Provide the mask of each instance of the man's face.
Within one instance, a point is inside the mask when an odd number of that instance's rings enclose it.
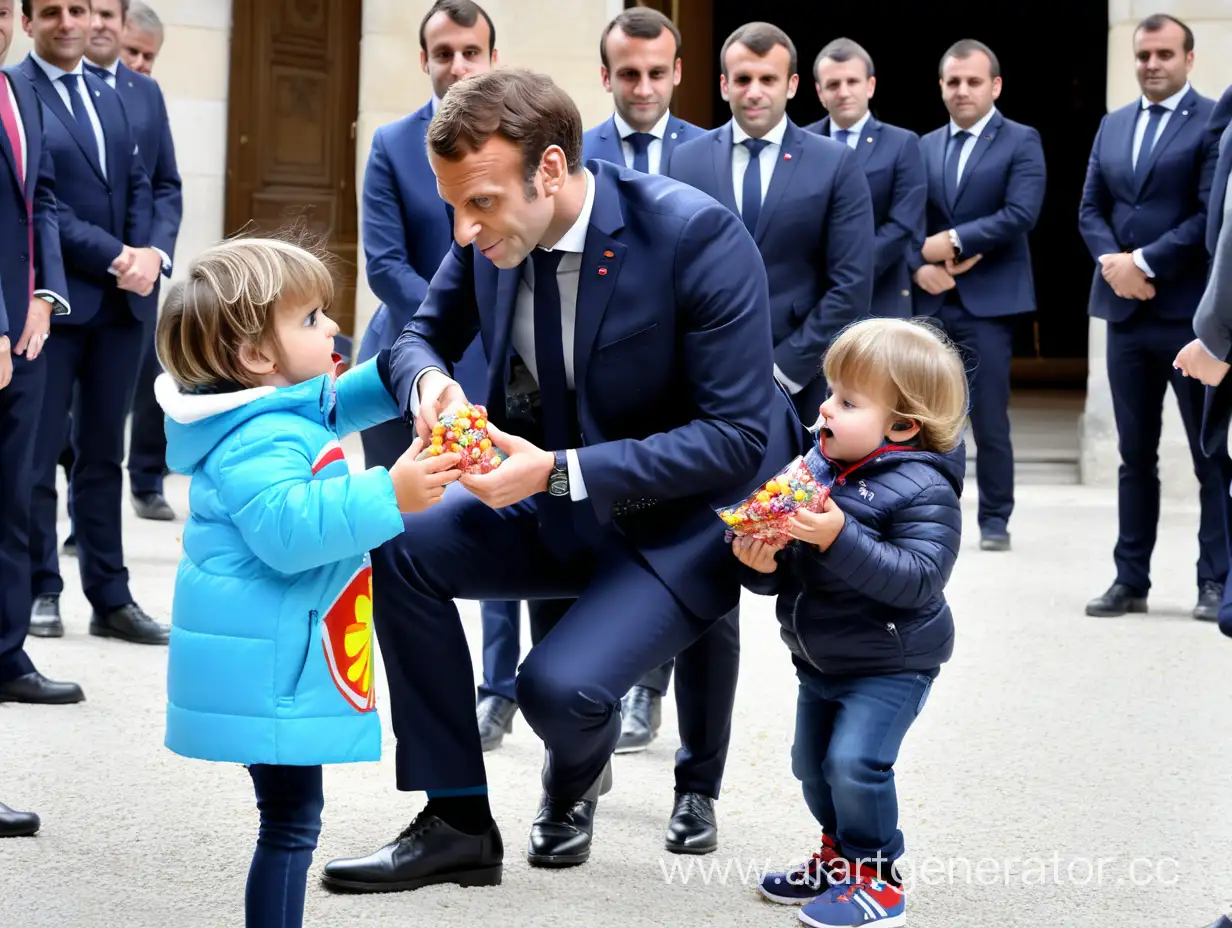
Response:
[[[92,0],[93,12],[90,35],[86,51],[87,56],[94,63],[105,67],[110,65],[119,56],[121,39],[124,24],[121,0]]]
[[[454,209],[454,239],[463,247],[473,243],[475,248],[500,268],[515,268],[540,242],[553,218],[554,201],[545,191],[542,164],[532,181],[536,197],[528,201],[521,149],[516,144],[500,136],[493,136],[481,147],[456,162],[449,161],[430,151],[429,159],[437,178],[439,195]]]
[[[675,38],[668,29],[663,29],[655,39],[632,38],[618,27],[611,31],[606,40],[607,66],[600,66],[604,89],[612,93],[616,110],[631,127],[643,133],[652,129],[669,109],[674,88],[681,80],[681,61],[676,56]]]
[[[846,129],[862,119],[869,109],[869,101],[874,94],[876,78],[868,75],[866,63],[854,57],[844,62],[837,62],[825,57],[818,63],[815,78],[818,97],[833,121],[839,128]]]
[[[1179,92],[1184,86],[1194,62],[1194,52],[1184,52],[1184,31],[1175,23],[1168,21],[1161,29],[1154,32],[1138,31],[1134,38],[1134,46],[1137,79],[1144,95],[1153,102],[1159,102]]]
[[[734,118],[744,131],[753,138],[761,138],[782,119],[788,99],[794,97],[798,84],[798,75],[790,75],[790,54],[784,46],[776,45],[763,57],[758,56],[742,43],[736,42],[728,50],[725,61],[725,73],[720,78],[722,97],[730,103]]]
[[[4,64],[11,42],[14,29],[15,15],[15,4],[18,0],[0,0],[0,65]]]
[[[151,77],[153,66],[163,44],[163,35],[134,29],[130,23],[126,25],[121,39],[120,56],[126,66],[137,72]]]
[[[944,103],[951,117],[959,127],[966,129],[975,124],[992,109],[994,102],[1000,95],[1002,83],[1000,77],[991,78],[991,61],[985,53],[977,51],[962,59],[951,57],[945,61],[940,82]]]
[[[33,0],[30,18],[23,17],[23,26],[27,35],[32,38],[36,53],[47,62],[66,71],[72,71],[84,54],[91,27],[91,8],[89,0]]]
[[[432,82],[434,93],[441,100],[453,84],[468,77],[490,71],[497,62],[497,51],[489,54],[490,32],[485,18],[479,15],[472,27],[464,27],[457,24],[444,12],[438,12],[427,23],[424,32],[427,51],[421,50],[421,66]]]

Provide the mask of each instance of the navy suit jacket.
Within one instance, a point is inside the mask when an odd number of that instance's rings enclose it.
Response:
[[[1133,136],[1141,107],[1140,99],[1107,115],[1102,120],[1091,151],[1079,214],[1079,229],[1095,264],[1089,302],[1089,314],[1113,322],[1122,322],[1139,310],[1162,320],[1190,320],[1203,293],[1208,259],[1205,244],[1207,221],[1206,207],[1215,166],[1217,142],[1205,132],[1214,102],[1191,90],[1172,114],[1152,151],[1143,153],[1150,161],[1141,183],[1136,181],[1132,157]],[[1143,301],[1119,298],[1102,276],[1098,260],[1101,254],[1129,252],[1142,247],[1144,260],[1154,272],[1155,298]]]
[[[874,229],[873,208],[868,185],[855,153],[846,146],[803,130],[788,120],[781,150],[759,215],[754,237],[762,258],[769,282],[774,362],[785,376],[802,387],[820,375],[823,356],[832,338],[846,325],[868,315],[872,290],[874,259]],[[738,217],[732,179],[733,134],[730,122],[680,147],[672,158],[671,175],[714,197]]]
[[[452,224],[437,189],[437,181],[427,157],[426,134],[433,115],[431,101],[411,115],[376,129],[364,177],[362,235],[368,285],[382,302],[370,323],[360,348],[359,363],[391,346],[422,304],[429,283],[452,243]],[[473,403],[484,403],[487,365],[480,342],[476,341],[459,364],[456,377]]]
[[[687,607],[704,619],[715,619],[737,605],[739,587],[732,554],[714,509],[737,501],[802,451],[802,429],[788,398],[773,378],[767,282],[754,245],[737,217],[706,196],[669,178],[641,173],[596,159],[586,165],[594,175],[595,199],[581,263],[573,352],[577,411],[582,439],[577,455],[588,498],[573,505],[590,505],[601,526],[616,527]],[[473,249],[454,245],[434,278],[422,306],[394,346],[389,367],[393,393],[406,411],[417,376],[429,367],[448,371],[480,332],[489,360],[490,417],[505,428],[506,364],[522,267],[501,270]]]
[[[29,211],[33,218],[33,256],[36,290],[47,290],[66,301],[70,300],[62,263],[57,203],[55,199],[53,163],[50,152],[45,144],[42,107],[31,84],[15,70],[5,70],[4,74],[13,88],[24,130],[26,154],[25,186],[18,185],[18,163],[5,131],[0,134],[0,243],[0,322],[0,335],[7,334],[14,348],[24,329],[29,304],[30,242]],[[7,93],[4,79],[0,77],[0,93]]]
[[[983,135],[977,139],[965,165],[952,207],[945,192],[944,167],[950,135],[949,123],[925,135],[920,142],[928,181],[926,236],[953,228],[959,234],[964,256],[984,255],[972,269],[956,278],[957,292],[964,308],[976,317],[994,317],[1032,312],[1036,306],[1028,235],[1038,220],[1045,196],[1046,168],[1040,136],[1036,129],[1008,120],[998,110],[987,125]],[[931,295],[915,287],[915,314],[935,316],[944,297]],[[921,240],[909,255],[912,273],[923,264]]]
[[[149,300],[120,290],[109,268],[126,244],[136,247],[150,246],[152,203],[150,183],[137,151],[136,141],[120,98],[106,83],[87,73],[82,76],[101,123],[106,145],[106,179],[96,158],[87,156],[82,140],[83,132],[47,76],[33,59],[28,57],[17,68],[33,83],[44,108],[45,139],[54,161],[62,253],[72,311],[70,315],[52,317],[55,324],[87,324],[97,315],[107,294],[123,293],[134,317],[141,322],[152,321],[157,307]]]
[[[1232,122],[1232,86],[1229,86],[1216,104],[1209,118],[1207,127],[1208,144],[1213,143],[1218,155],[1208,202],[1208,217],[1206,233],[1206,248],[1209,255],[1214,255],[1222,220],[1222,208],[1226,195],[1229,176],[1232,171],[1232,146],[1226,142],[1221,146],[1226,129]]]
[[[601,159],[622,167],[626,166],[622,142],[613,116],[586,131],[583,136],[583,160]],[[661,144],[660,160],[658,173],[668,175],[672,153],[681,145],[701,135],[707,131],[670,114]]]
[[[908,263],[908,255],[914,242],[923,238],[927,192],[927,183],[918,137],[914,132],[884,123],[871,116],[865,124],[855,152],[868,182],[873,205],[875,229],[874,276],[871,310],[873,316],[906,318],[912,316],[911,270]],[[829,139],[831,125],[829,116],[805,128]]]

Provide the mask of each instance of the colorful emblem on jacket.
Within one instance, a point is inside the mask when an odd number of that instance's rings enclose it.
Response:
[[[351,579],[325,614],[322,624],[322,641],[327,662],[334,682],[341,694],[359,711],[364,712],[375,709],[375,689],[373,685],[372,608],[372,571],[370,566],[364,566]]]

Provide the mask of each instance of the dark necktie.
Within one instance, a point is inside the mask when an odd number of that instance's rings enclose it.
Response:
[[[840,129],[835,131],[834,138],[836,141],[847,146],[851,133],[851,131],[847,129]]]
[[[113,77],[112,73],[106,69],[87,63],[83,63],[84,69],[91,74],[101,80],[109,86],[114,88]]]
[[[624,138],[632,147],[634,154],[633,169],[643,173],[650,174],[648,155],[649,145],[655,138],[652,134],[643,132],[635,132]]]
[[[568,389],[562,340],[561,301],[557,277],[559,265],[565,253],[558,250],[548,251],[537,248],[531,253],[534,272],[534,320],[535,364],[541,404],[542,423],[547,450],[566,450],[570,441],[568,402]]]
[[[961,154],[967,140],[971,138],[972,134],[964,130],[954,134],[951,140],[945,166],[945,182],[947,198],[951,208],[954,203],[958,186],[958,168]]]
[[[742,219],[751,236],[755,234],[761,206],[762,192],[760,161],[759,156],[763,149],[770,143],[766,140],[747,138],[742,143],[749,152],[749,163],[744,174],[742,189]]]
[[[0,126],[11,147],[18,180],[22,191],[22,198],[26,213],[27,239],[28,255],[33,256],[33,237],[32,204],[25,194],[25,174],[22,161],[23,150],[21,134],[18,127],[17,117],[11,102],[6,78],[0,74]],[[32,256],[29,265],[29,295],[33,294],[34,274],[34,267]]]
[[[1158,129],[1164,115],[1170,111],[1160,104],[1154,104],[1149,107],[1149,118],[1139,147],[1139,151],[1135,167],[1135,180],[1140,182],[1149,167]]]
[[[83,131],[83,135],[87,146],[87,152],[93,158],[95,166],[101,168],[101,162],[98,144],[93,125],[86,110],[86,104],[78,88],[78,74],[67,74],[60,78],[68,93],[72,113],[76,121]]]

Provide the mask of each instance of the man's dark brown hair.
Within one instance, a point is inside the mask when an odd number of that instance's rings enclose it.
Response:
[[[1135,29],[1135,37],[1138,32],[1157,32],[1164,28],[1168,23],[1173,23],[1180,27],[1184,35],[1183,50],[1187,53],[1193,51],[1195,44],[1194,34],[1188,25],[1174,16],[1160,13],[1149,16],[1142,20]]]
[[[618,28],[631,38],[651,40],[658,38],[665,28],[671,33],[675,41],[675,51],[673,59],[679,58],[682,50],[682,36],[678,28],[671,19],[659,11],[645,7],[635,7],[623,11],[608,24],[601,35],[600,44],[600,52],[602,64],[606,68],[610,67],[606,50],[606,41],[613,29]]]
[[[939,64],[939,76],[944,77],[944,66],[947,60],[951,58],[963,60],[976,53],[983,53],[988,57],[990,64],[990,77],[994,79],[1001,77],[1001,70],[998,58],[989,46],[977,40],[971,39],[962,39],[952,45],[943,55]]]
[[[797,73],[798,56],[796,47],[791,39],[784,31],[769,23],[761,22],[754,22],[740,26],[727,38],[722,47],[720,55],[720,64],[723,75],[727,77],[726,55],[731,46],[737,43],[742,44],[759,57],[764,57],[776,46],[780,45],[786,48],[789,53],[789,77]]]
[[[532,181],[546,150],[553,145],[559,146],[565,154],[569,173],[575,173],[582,168],[582,123],[579,111],[570,97],[547,76],[522,69],[501,69],[462,80],[452,86],[429,126],[427,140],[430,151],[449,161],[457,161],[480,148],[493,136],[500,136],[519,146],[523,157],[527,199],[534,199],[536,194]]]
[[[470,28],[474,26],[481,15],[489,27],[489,56],[495,48],[496,37],[494,24],[485,10],[472,0],[436,0],[420,22],[419,37],[421,49],[427,53],[426,34],[426,26],[430,19],[439,12],[444,12],[452,22],[464,28]]]

